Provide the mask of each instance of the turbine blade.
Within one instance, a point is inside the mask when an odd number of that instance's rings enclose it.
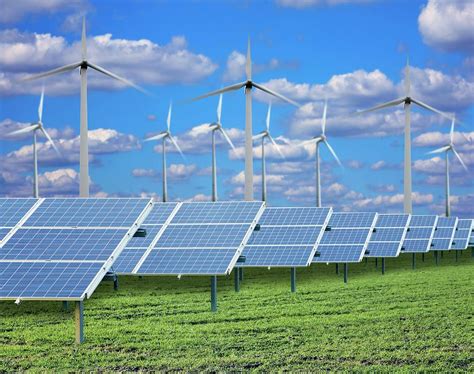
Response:
[[[252,139],[255,141],[260,139],[266,135],[266,133],[264,132],[262,132],[258,134],[253,136]]]
[[[41,126],[40,129],[52,146],[56,152],[61,158],[63,156],[57,147],[54,142],[45,129]]]
[[[325,135],[326,122],[327,110],[327,101],[326,99],[324,106],[323,112],[322,125],[322,134]]]
[[[278,145],[270,134],[268,134],[268,137],[271,142],[275,147],[277,151],[284,160],[285,158],[285,157],[279,145]]]
[[[451,122],[450,136],[450,140],[451,144],[453,143],[454,135],[455,116],[455,114],[453,114],[452,123]]]
[[[41,96],[40,98],[40,102],[38,108],[38,115],[39,121],[41,124],[42,120],[43,107],[44,97],[44,86],[42,86]]]
[[[87,65],[93,69],[104,74],[121,82],[129,86],[134,88],[143,93],[149,95],[151,95],[151,93],[147,91],[143,88],[126,79],[119,76],[97,65],[87,62]]]
[[[464,162],[458,153],[454,148],[455,147],[451,148],[453,152],[465,170],[468,171],[468,169]]]
[[[217,124],[221,124],[222,105],[222,101],[223,97],[222,92],[219,96],[219,98],[217,110]]]
[[[167,136],[168,134],[167,132],[163,132],[161,133],[156,135],[145,139],[145,141],[150,141],[159,140]]]
[[[18,130],[8,133],[7,136],[13,136],[22,134],[30,132],[36,130],[39,126],[38,124],[34,124],[29,126],[28,126]]]
[[[170,102],[168,114],[167,121],[167,126],[168,132],[170,131],[171,119],[172,107],[172,103]]]
[[[205,94],[191,99],[191,101],[197,101],[208,97],[227,92],[237,90],[243,87],[244,87],[246,82],[243,82],[225,87]]]
[[[58,74],[74,70],[75,69],[81,65],[81,62],[77,62],[72,64],[66,65],[46,72],[33,75],[31,75],[23,79],[23,81],[29,81],[38,79]]]
[[[409,63],[409,59],[407,56],[407,61],[405,69],[405,77],[404,81],[405,89],[405,95],[410,98],[411,90],[410,69]]]
[[[82,28],[81,45],[81,52],[83,61],[86,61],[87,59],[87,54],[86,35],[86,23],[85,16],[83,16]]]
[[[246,77],[248,81],[251,81],[252,77],[252,71],[251,52],[250,37],[249,35],[248,40],[247,56],[246,61]]]
[[[435,154],[444,152],[449,150],[450,148],[451,150],[451,146],[443,146],[443,147],[436,149],[427,153],[428,154]]]
[[[302,142],[298,145],[303,146],[310,144],[320,141],[321,139],[320,137],[316,137]]]
[[[257,88],[261,90],[282,100],[288,103],[297,107],[300,107],[300,105],[294,101],[284,96],[261,85],[254,82],[252,82],[252,85]]]
[[[370,112],[385,108],[398,105],[404,102],[405,100],[405,98],[398,98],[398,99],[381,104],[375,106],[368,109],[362,110],[357,111],[356,114],[361,114]]]
[[[342,164],[335,152],[333,148],[331,146],[328,141],[324,140],[324,142],[328,148],[330,152],[333,156],[339,165],[340,166],[342,167]]]
[[[268,109],[266,120],[266,129],[268,133],[270,126],[271,110],[271,104],[270,102]]]
[[[174,137],[169,134],[169,138],[172,143],[174,146],[178,151],[183,159],[185,159],[185,157],[177,142],[175,141]]]
[[[234,151],[235,149],[235,147],[232,142],[230,138],[227,134],[225,130],[221,127],[219,127],[219,131],[220,131],[227,142],[231,147]]]
[[[411,101],[421,107],[438,114],[446,118],[451,120],[452,118],[452,116],[447,113],[443,112],[428,105],[418,100],[412,98]]]

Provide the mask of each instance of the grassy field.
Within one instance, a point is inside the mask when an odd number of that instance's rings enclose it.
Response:
[[[73,312],[64,312],[60,303],[25,302],[17,306],[10,302],[0,302],[0,372],[28,370],[41,371],[107,370],[240,371],[317,371],[336,370],[392,372],[397,371],[462,372],[473,371],[473,278],[474,262],[469,251],[465,251],[456,264],[453,253],[446,254],[437,268],[431,254],[423,264],[418,258],[416,271],[411,269],[411,256],[387,261],[387,272],[383,277],[372,261],[349,266],[349,283],[344,285],[342,275],[336,276],[333,266],[320,265],[297,271],[297,294],[290,294],[289,269],[264,269],[246,270],[241,292],[234,293],[232,277],[218,279],[219,312],[211,314],[209,302],[209,278],[150,278],[120,277],[120,291],[113,292],[112,283],[103,283],[85,305],[85,343],[79,347],[74,344]]]

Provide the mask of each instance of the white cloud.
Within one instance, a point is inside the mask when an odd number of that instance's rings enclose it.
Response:
[[[450,135],[446,133],[436,132],[427,132],[420,135],[413,139],[413,145],[417,147],[427,147],[434,148],[443,146],[449,143],[450,139]],[[474,152],[474,141],[469,142],[466,138],[470,139],[474,139],[474,132],[467,132],[463,133],[459,132],[454,132],[453,141],[457,150],[460,151],[470,152]]]
[[[394,170],[401,169],[402,165],[400,164],[389,163],[383,160],[379,160],[371,165],[370,168],[370,169],[375,171],[382,170]]]
[[[353,201],[355,208],[360,209],[371,211],[385,210],[389,210],[394,208],[401,212],[403,206],[404,196],[403,194],[397,194],[393,195],[379,195],[375,197],[366,198]],[[423,206],[431,204],[433,202],[434,198],[432,194],[424,194],[417,192],[412,192],[412,199],[414,206]]]
[[[198,171],[197,165],[193,164],[189,165],[181,164],[170,164],[167,169],[167,177],[172,180],[185,180],[196,174]],[[137,168],[132,170],[132,174],[134,177],[161,178],[162,174],[161,170],[153,169],[149,169]]]
[[[474,18],[474,2],[470,0],[429,0],[426,6],[423,7],[418,19],[419,29],[425,42],[429,45],[448,51],[459,51],[471,53],[474,52],[474,34],[473,30]]]
[[[191,52],[187,47],[186,39],[182,36],[174,36],[168,44],[160,45],[148,39],[131,40],[127,39],[115,39],[109,33],[88,38],[88,56],[91,61],[108,69],[137,83],[156,85],[175,83],[190,83],[198,81],[213,73],[218,67],[206,56]],[[44,71],[80,60],[80,41],[69,43],[64,37],[44,34],[21,32],[15,29],[0,31],[0,91],[0,95],[9,95],[36,92],[40,92],[41,82],[36,81],[27,83],[19,81],[30,74]],[[79,75],[77,71],[52,77],[46,79],[47,92],[58,95],[75,93],[79,91]],[[124,88],[122,84],[99,73],[91,71],[89,75],[90,89],[115,89]]]
[[[226,69],[222,78],[226,81],[232,81],[240,79],[244,76],[245,72],[246,56],[239,52],[234,50],[228,57],[226,65]]]

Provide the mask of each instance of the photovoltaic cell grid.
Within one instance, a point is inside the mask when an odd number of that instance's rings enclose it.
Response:
[[[238,266],[245,267],[297,267],[308,266],[311,262],[318,244],[327,225],[332,212],[332,208],[318,208],[314,207],[296,208],[266,208],[259,221],[260,229],[253,232],[242,253],[246,259],[244,263],[239,263]]]
[[[439,217],[436,229],[434,234],[432,243],[431,250],[450,250],[453,242],[454,236],[458,221],[458,217]]]
[[[103,199],[78,199],[42,199],[31,216],[0,249],[0,299],[18,299],[81,300],[86,297],[90,297],[95,288],[111,266],[115,256],[117,256],[138,227],[146,211],[151,205],[151,199],[114,199],[110,201]],[[130,227],[115,227],[111,225],[123,225],[128,223]],[[65,226],[66,224],[74,225],[79,222],[85,226]],[[120,209],[120,200],[127,209]],[[71,202],[72,208],[67,206],[67,201]],[[109,218],[111,226],[106,226]],[[130,214],[136,214],[134,220]],[[80,217],[87,217],[86,222]]]
[[[313,263],[339,263],[360,262],[365,252],[378,215],[375,213],[332,213],[328,226],[331,229],[325,231],[317,248],[316,253],[313,259]]]
[[[207,203],[185,202],[180,204],[169,224],[165,225],[165,229],[153,248],[145,254],[133,272],[134,274],[145,275],[218,275],[230,273],[262,212],[263,202],[219,202]]]
[[[14,226],[16,226],[34,205],[38,200],[31,198],[0,198],[0,244]]]
[[[165,224],[176,207],[177,207],[178,203],[161,203],[155,202],[151,211],[139,228],[145,229],[147,233],[145,237],[133,237],[128,243],[126,248],[122,252],[118,258],[114,263],[112,268],[115,273],[122,274],[130,274],[134,269],[150,247],[154,245],[158,235],[160,235]]]
[[[399,254],[407,231],[410,218],[410,214],[378,214],[375,230],[372,234],[366,251],[364,257],[397,257]]]
[[[454,235],[454,238],[451,249],[458,250],[462,250],[467,249],[472,231],[473,221],[469,219],[459,219],[457,229]]]
[[[438,220],[438,216],[434,215],[412,215],[410,220],[409,227],[404,240],[401,251],[403,253],[425,253],[430,250],[432,241]]]

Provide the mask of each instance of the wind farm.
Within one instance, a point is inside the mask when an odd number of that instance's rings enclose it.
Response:
[[[23,2],[9,3],[0,18],[0,315],[0,371],[191,371],[205,372],[290,371],[471,372],[469,299],[474,252],[473,138],[474,84],[466,33],[474,7],[470,3],[417,0],[402,9],[395,3],[285,1],[211,4],[206,2],[162,3],[106,3],[93,1],[25,7]],[[391,22],[381,21],[377,13],[390,14]]]

